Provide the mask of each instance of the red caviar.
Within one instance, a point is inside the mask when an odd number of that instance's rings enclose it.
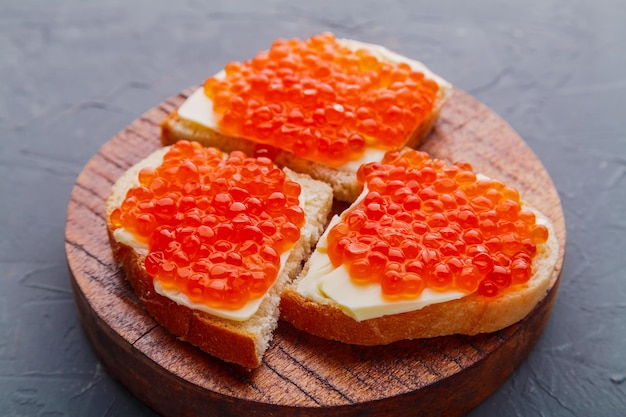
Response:
[[[368,192],[361,202],[344,214],[341,221],[328,233],[328,254],[333,265],[345,264],[354,283],[379,282],[383,295],[390,298],[413,298],[419,296],[425,287],[440,291],[455,290],[492,297],[511,285],[523,284],[531,278],[532,260],[539,244],[545,243],[548,237],[548,228],[537,223],[533,213],[522,207],[518,192],[496,180],[478,179],[468,163],[448,165],[443,161],[431,158],[424,152],[412,150],[404,153],[388,152],[380,163],[371,163],[361,166],[357,174],[359,180],[366,184]]]
[[[213,101],[219,127],[228,134],[252,139],[258,143],[288,150],[302,157],[335,166],[360,157],[367,145],[387,149],[398,149],[406,143],[414,129],[431,113],[439,88],[435,81],[425,78],[424,74],[413,69],[406,63],[393,63],[382,60],[371,52],[362,48],[352,49],[340,44],[332,34],[324,33],[303,41],[298,39],[280,39],[275,41],[269,50],[258,53],[255,57],[242,63],[232,62],[226,65],[223,75],[209,78],[204,85],[205,94]]]
[[[191,301],[219,308],[238,309],[250,300],[262,296],[276,279],[280,266],[280,255],[291,247],[300,237],[300,230],[304,222],[304,213],[299,204],[300,185],[288,179],[283,171],[275,167],[270,159],[262,157],[252,158],[239,151],[231,152],[227,158],[216,148],[203,148],[197,143],[181,141],[173,145],[158,168],[144,168],[139,174],[139,186],[130,189],[121,205],[111,213],[111,222],[115,228],[123,227],[139,240],[148,244],[149,252],[145,261],[146,271],[168,289],[175,289],[187,295]]]

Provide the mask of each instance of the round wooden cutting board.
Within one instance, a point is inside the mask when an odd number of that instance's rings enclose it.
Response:
[[[76,306],[84,329],[100,359],[110,372],[135,395],[156,411],[166,416],[337,416],[462,415],[480,403],[504,382],[535,345],[547,321],[556,296],[562,266],[565,243],[565,225],[559,197],[549,176],[538,159],[511,127],[489,109],[462,91],[456,90],[442,111],[440,119],[422,149],[434,156],[450,161],[464,160],[470,162],[477,171],[517,187],[525,199],[553,220],[560,246],[559,259],[552,278],[551,289],[543,300],[523,321],[498,332],[471,337],[455,336],[401,342],[379,347],[352,346],[310,336],[281,321],[261,367],[250,371],[222,362],[177,339],[154,321],[142,308],[113,258],[107,236],[104,214],[104,203],[115,180],[129,167],[159,147],[159,124],[168,113],[182,103],[192,90],[188,90],[151,109],[104,145],[85,167],[75,185],[69,202],[65,244]]]

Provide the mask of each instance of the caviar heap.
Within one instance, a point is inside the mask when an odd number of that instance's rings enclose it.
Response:
[[[468,163],[445,164],[442,160],[430,159],[426,153],[412,150],[405,153],[389,152],[381,162],[363,165],[358,172],[358,179],[366,184],[368,193],[360,203],[344,214],[341,221],[328,234],[328,254],[334,267],[345,264],[354,283],[379,282],[384,296],[391,299],[418,297],[425,287],[443,292],[450,289],[492,297],[509,286],[527,282],[531,278],[532,262],[538,245],[547,241],[548,229],[536,223],[536,217],[532,211],[522,208],[518,191],[496,180],[478,179]]]
[[[253,59],[241,63],[233,62],[226,65],[223,76],[210,77],[204,84],[205,95],[213,101],[213,108],[219,127],[227,134],[251,139],[260,144],[286,149],[301,157],[337,166],[361,156],[367,146],[389,149],[398,149],[406,143],[414,129],[431,114],[439,87],[435,81],[426,78],[422,72],[414,71],[408,64],[383,61],[366,49],[351,49],[338,43],[332,34],[325,33],[303,41],[296,39],[277,39],[268,51],[259,52]]]
[[[199,144],[181,141],[171,147],[159,168],[143,168],[139,174],[140,185],[129,190],[121,206],[111,213],[111,222],[114,228],[122,227],[150,246],[145,262],[146,271],[166,289],[175,289],[187,295],[192,302],[205,304],[216,308],[237,309],[250,300],[262,296],[275,280],[280,268],[280,255],[290,248],[300,237],[300,230],[304,222],[304,210],[299,206],[300,185],[286,178],[285,173],[265,157],[251,158],[240,152],[232,152],[225,160],[222,152],[214,148],[202,148]]]

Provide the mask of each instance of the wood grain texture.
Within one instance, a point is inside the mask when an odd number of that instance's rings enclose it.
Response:
[[[557,293],[565,245],[565,225],[559,197],[549,176],[537,158],[510,126],[486,107],[458,89],[443,110],[439,121],[422,149],[434,156],[451,161],[464,160],[471,162],[477,171],[502,180],[518,188],[525,199],[546,214],[554,223],[560,245],[559,258],[549,293],[526,319],[501,331],[472,337],[454,336],[414,341],[404,341],[381,347],[352,346],[313,337],[281,322],[260,368],[250,372],[218,360],[175,338],[154,321],[142,308],[113,258],[106,235],[104,202],[114,181],[129,167],[159,147],[159,122],[188,96],[188,90],[151,109],[104,145],[85,167],[75,184],[69,203],[66,230],[66,250],[76,306],[85,331],[100,359],[110,372],[141,400],[163,415],[190,416],[206,415],[311,416],[331,416],[462,415],[481,402],[503,383],[530,351],[539,337],[548,318]]]

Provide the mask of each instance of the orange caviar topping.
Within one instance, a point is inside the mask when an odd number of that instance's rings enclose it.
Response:
[[[358,172],[358,179],[366,184],[368,193],[359,204],[344,214],[341,221],[328,234],[328,253],[333,266],[346,265],[354,283],[380,282],[384,296],[391,298],[415,298],[426,288],[442,291],[452,289],[491,297],[510,286],[527,282],[531,276],[532,261],[538,244],[546,242],[549,233],[545,226],[537,224],[534,213],[522,207],[518,191],[495,180],[478,179],[468,163],[445,164],[442,160],[430,159],[426,153],[413,150],[404,153],[388,152],[382,162],[363,165]]]
[[[187,295],[191,301],[219,308],[236,309],[242,307],[247,301],[262,296],[276,279],[280,266],[280,255],[291,247],[300,237],[300,230],[304,222],[304,210],[299,206],[300,185],[286,178],[285,173],[273,165],[272,161],[264,157],[252,158],[238,151],[231,152],[225,160],[221,151],[214,148],[202,148],[200,144],[181,141],[172,146],[158,168],[145,168],[139,172],[140,185],[129,190],[121,206],[111,213],[111,222],[115,228],[122,227],[132,233],[138,240],[149,243],[149,252],[145,261],[145,270],[167,289],[176,289]]]
[[[391,63],[380,59],[365,49],[351,49],[338,43],[332,34],[325,33],[303,41],[296,39],[277,39],[268,51],[260,52],[252,59],[242,63],[232,62],[225,66],[225,77],[211,77],[205,82],[204,92],[213,101],[219,127],[226,133],[254,140],[258,143],[288,150],[299,156],[331,165],[339,165],[359,157],[367,145],[387,149],[398,149],[406,143],[414,129],[430,114],[439,88],[436,82],[425,78],[423,73],[414,70],[406,63]]]

